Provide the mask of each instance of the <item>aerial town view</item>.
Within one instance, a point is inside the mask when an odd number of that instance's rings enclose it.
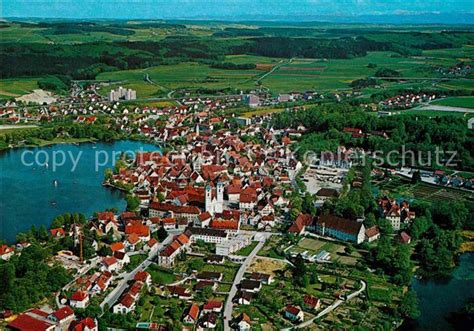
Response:
[[[211,330],[269,331],[274,330],[474,330],[474,6],[470,0],[101,0],[0,0],[0,330],[32,331]]]

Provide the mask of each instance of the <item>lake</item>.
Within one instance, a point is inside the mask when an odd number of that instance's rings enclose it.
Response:
[[[460,264],[453,273],[453,277],[445,281],[436,281],[432,280],[428,281],[414,279],[412,287],[416,292],[418,296],[421,315],[417,322],[419,323],[414,328],[420,330],[454,330],[453,326],[444,318],[448,313],[456,311],[462,308],[467,302],[469,298],[474,298],[474,253],[466,253],[460,256]]]
[[[38,148],[21,148],[0,152],[0,238],[9,242],[14,242],[17,233],[27,230],[33,225],[37,226],[44,225],[48,228],[53,219],[58,215],[68,212],[76,212],[91,216],[94,212],[116,207],[120,210],[126,208],[123,193],[101,186],[104,176],[104,169],[113,167],[114,157],[118,158],[121,151],[128,151],[127,155],[139,150],[148,151],[157,151],[159,147],[141,142],[124,140],[111,143],[105,143],[61,144]],[[53,156],[58,162],[53,162]]]

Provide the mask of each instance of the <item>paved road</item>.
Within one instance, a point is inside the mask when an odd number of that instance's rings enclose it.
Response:
[[[148,258],[145,260],[132,271],[124,275],[117,285],[109,294],[100,305],[101,309],[103,310],[105,306],[112,307],[119,298],[128,285],[127,283],[132,280],[135,274],[139,271],[144,270],[150,266],[154,257],[156,256],[158,252],[171,242],[174,236],[172,233],[166,239],[149,252]]]
[[[231,330],[230,326],[230,322],[232,318],[233,305],[232,300],[237,292],[237,286],[241,281],[244,275],[246,270],[250,265],[252,261],[259,251],[263,246],[265,242],[273,233],[267,233],[267,235],[261,237],[259,242],[253,250],[247,257],[239,269],[235,277],[230,291],[227,298],[224,309],[224,330],[226,331]]]

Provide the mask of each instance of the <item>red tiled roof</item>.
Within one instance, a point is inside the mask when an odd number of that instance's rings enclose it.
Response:
[[[21,314],[13,321],[8,324],[8,327],[14,330],[25,331],[42,331],[46,330],[52,326],[52,324],[47,323],[41,320],[36,319],[26,314]]]
[[[192,319],[196,321],[199,315],[199,308],[196,304],[192,304],[189,309],[187,315],[192,318]]]
[[[125,229],[125,233],[128,234],[136,234],[141,237],[145,237],[149,236],[150,232],[150,230],[148,226],[141,224],[134,224],[132,225],[127,225]]]
[[[78,290],[71,296],[71,300],[78,301],[83,301],[88,298],[88,293],[80,290]]]
[[[128,293],[126,293],[122,298],[120,301],[121,304],[126,307],[129,308],[132,306],[135,301],[133,297]]]
[[[59,309],[53,313],[54,316],[60,321],[61,321],[72,315],[74,315],[74,311],[68,306],[66,306],[64,307]]]
[[[112,243],[110,246],[110,247],[112,251],[112,252],[119,251],[125,249],[125,247],[123,243],[124,242],[115,242],[117,243]]]
[[[52,236],[57,237],[55,236],[61,235],[59,236],[64,236],[65,234],[64,229],[60,228],[55,228],[57,229],[51,229],[50,231]]]
[[[206,302],[203,307],[203,310],[210,310],[222,308],[223,304],[223,302],[222,301],[210,300]]]
[[[105,265],[110,266],[116,263],[117,263],[117,259],[115,257],[107,256],[109,257],[104,257],[102,261]]]
[[[153,238],[149,240],[147,244],[149,247],[153,247],[154,245],[158,243],[158,241],[154,238]]]
[[[136,273],[134,277],[134,280],[139,281],[146,282],[146,281],[150,275],[148,272],[144,271],[140,271]]]
[[[300,312],[301,310],[297,307],[292,305],[288,305],[285,310],[291,314],[295,316],[297,316]]]
[[[70,327],[70,331],[83,331],[87,328],[90,329],[94,329],[96,326],[94,319],[88,317],[80,321],[74,322],[72,322]]]
[[[171,211],[175,213],[201,214],[200,213],[200,209],[196,207],[192,206],[178,206],[171,204],[156,202],[152,202],[150,206],[150,210],[151,209],[162,211]]]
[[[229,230],[238,230],[239,225],[239,221],[237,220],[212,220],[210,226],[210,228],[216,229]]]

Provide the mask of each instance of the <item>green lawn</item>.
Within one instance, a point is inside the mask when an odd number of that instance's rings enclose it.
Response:
[[[105,80],[120,81],[119,85],[137,90],[137,98],[142,98],[160,95],[160,93],[177,89],[185,89],[208,88],[213,89],[236,88],[251,88],[255,87],[254,78],[263,72],[259,70],[228,70],[211,68],[210,66],[198,63],[183,63],[174,65],[164,65],[152,67],[145,69],[108,72],[102,73],[97,76],[97,80]],[[145,74],[148,74],[150,78],[156,85],[148,84],[144,79]]]
[[[242,256],[246,256],[250,255],[250,254],[257,245],[259,243],[255,241],[252,241],[251,244],[241,249],[234,254],[237,255]]]
[[[158,285],[170,284],[176,281],[176,277],[172,271],[170,270],[165,269],[153,264],[147,270],[150,274],[154,283]]]
[[[452,107],[456,107],[469,108],[474,109],[474,97],[470,96],[471,97],[453,97],[437,100],[431,103],[431,104],[436,105],[448,106]]]
[[[17,97],[26,94],[30,93],[34,89],[39,89],[37,82],[39,78],[30,77],[32,78],[26,78],[4,79],[0,79],[0,97],[10,98],[13,97]],[[3,39],[3,34],[2,37]]]
[[[146,254],[138,254],[130,257],[130,263],[126,265],[125,269],[126,271],[130,271],[134,270],[137,266],[145,260],[146,260],[147,256]]]
[[[378,69],[387,68],[399,71],[403,77],[416,78],[420,77],[433,78],[441,75],[434,70],[438,66],[451,66],[459,62],[456,54],[461,51],[464,57],[474,56],[474,50],[469,48],[444,50],[444,53],[424,52],[423,56],[413,57],[406,57],[390,52],[372,52],[364,57],[349,59],[296,59],[290,64],[284,65],[273,73],[262,80],[263,85],[277,92],[289,92],[293,90],[323,90],[346,89],[350,88],[349,84],[354,80],[373,76]],[[432,82],[413,81],[411,85],[430,84]],[[400,83],[395,82],[383,83],[388,86]],[[368,63],[375,64],[376,68],[368,68]]]

